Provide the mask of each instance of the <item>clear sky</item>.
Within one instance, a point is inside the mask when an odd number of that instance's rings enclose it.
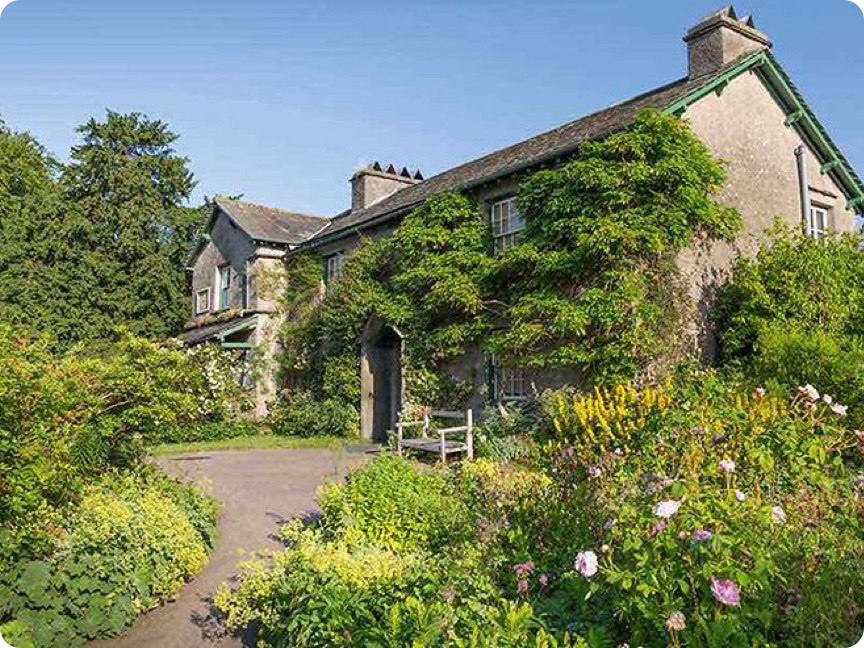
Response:
[[[108,109],[141,112],[166,121],[181,135],[177,150],[190,157],[198,185],[195,196],[243,193],[249,201],[329,216],[349,204],[348,178],[358,165],[372,160],[419,167],[427,176],[685,75],[684,32],[723,0],[532,0],[399,0],[358,2],[343,0],[16,0],[0,16],[0,114],[14,129],[29,130],[58,157],[65,158],[75,139],[73,127]],[[847,0],[748,0],[737,5],[738,15],[753,12],[758,26],[774,40],[775,51],[826,126],[859,171],[864,174],[864,87],[862,83],[864,20],[861,10]]]

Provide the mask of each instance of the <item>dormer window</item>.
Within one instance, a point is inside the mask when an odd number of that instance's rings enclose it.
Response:
[[[515,198],[510,198],[494,203],[491,207],[490,219],[492,228],[494,253],[499,254],[516,245],[526,224],[525,219],[518,210]]]
[[[325,273],[325,284],[329,285],[340,278],[344,269],[345,257],[342,252],[334,254],[326,258]]]
[[[806,227],[806,235],[811,238],[818,240],[822,239],[830,230],[830,208],[814,204],[810,208],[808,221]]]

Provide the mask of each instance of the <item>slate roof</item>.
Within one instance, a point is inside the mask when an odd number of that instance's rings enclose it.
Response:
[[[649,108],[664,109],[736,66],[740,60],[729,64],[715,73],[695,79],[684,78],[508,147],[429,178],[418,184],[408,187],[365,209],[338,216],[331,221],[330,226],[316,235],[309,243],[314,244],[395,215],[438,193],[456,190],[462,190],[508,176],[520,171],[558,160],[574,153],[579,144],[606,136],[629,126],[642,111]]]
[[[256,241],[274,243],[285,245],[298,245],[311,237],[327,225],[327,218],[277,209],[237,200],[217,196],[214,201],[219,208],[227,214],[246,232]]]

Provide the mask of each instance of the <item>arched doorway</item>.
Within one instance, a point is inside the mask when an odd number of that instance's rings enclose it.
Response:
[[[364,438],[381,443],[386,443],[388,431],[394,430],[402,404],[402,367],[403,337],[394,327],[380,323],[374,316],[367,325],[363,338],[361,349],[361,433]]]

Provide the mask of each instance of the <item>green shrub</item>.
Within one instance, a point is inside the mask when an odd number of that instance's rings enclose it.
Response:
[[[143,459],[146,443],[177,437],[182,431],[215,425],[230,426],[244,404],[234,400],[235,388],[228,385],[226,375],[213,366],[225,360],[218,349],[191,351],[125,336],[114,342],[74,349],[62,355],[53,354],[48,340],[24,336],[0,324],[0,572],[19,559],[36,558],[51,545],[51,529],[69,506],[76,504],[84,488],[107,469],[136,467]]]
[[[255,436],[260,433],[258,425],[248,420],[236,419],[238,420],[228,420],[208,422],[176,428],[160,436],[160,443],[191,443],[213,441]]]
[[[520,407],[506,407],[502,405],[496,407],[488,407],[484,413],[482,421],[476,428],[475,437],[477,455],[503,461],[523,460],[532,457],[535,450],[530,438],[533,427],[533,423]]]
[[[859,280],[864,269],[864,254],[859,237],[850,235],[816,241],[778,226],[755,258],[743,257],[736,263],[732,279],[721,289],[713,317],[716,321],[721,363],[740,367],[755,382],[775,385],[788,391],[811,382],[832,395],[842,395],[856,425],[864,424],[864,295]]]
[[[714,315],[723,360],[748,359],[759,353],[760,340],[769,328],[784,327],[794,330],[819,332],[831,335],[854,336],[864,334],[864,292],[860,280],[864,267],[864,254],[859,237],[850,235],[816,241],[799,233],[777,226],[754,258],[742,256],[735,265],[732,279],[720,289]]]
[[[223,589],[219,602],[233,626],[260,623],[268,646],[448,645],[511,646],[501,636],[517,637],[521,645],[562,642],[567,631],[586,638],[583,645],[700,646],[833,646],[854,644],[864,617],[864,485],[859,437],[845,426],[844,411],[807,388],[789,398],[784,390],[766,391],[717,373],[685,370],[661,385],[624,385],[583,394],[561,391],[543,398],[549,420],[543,423],[539,457],[534,467],[478,459],[450,473],[383,456],[352,475],[345,486],[329,485],[321,493],[322,518],[311,528],[293,525],[286,533],[288,550],[247,568],[235,593]],[[495,618],[523,618],[532,629],[501,634]]]
[[[429,470],[407,460],[390,456],[383,456],[351,474],[344,485],[330,483],[319,490],[319,501],[323,514],[323,525],[329,537],[339,539],[351,545],[364,544],[396,550],[415,548],[437,549],[467,537],[469,530],[469,513],[445,475],[433,470]]]
[[[316,436],[341,436],[350,437],[358,435],[359,425],[359,414],[355,408],[336,399],[317,400],[310,391],[299,391],[297,392],[285,392],[271,410],[268,421],[273,434],[283,436],[311,437]]]
[[[52,551],[38,559],[22,561],[0,576],[0,618],[15,618],[19,631],[23,625],[40,648],[82,645],[87,639],[118,634],[138,616],[175,594],[188,578],[200,570],[206,562],[215,526],[215,507],[210,501],[154,472],[137,477],[126,475],[107,475],[85,490],[80,504],[63,522]]]
[[[438,555],[420,550],[401,552],[367,546],[350,547],[340,542],[327,542],[319,532],[294,525],[286,531],[287,550],[277,553],[271,561],[256,561],[242,565],[238,589],[233,592],[224,584],[215,598],[217,606],[226,613],[228,625],[238,630],[253,624],[259,628],[260,646],[326,648],[380,646],[419,646],[442,648],[446,646],[520,648],[526,646],[587,648],[587,644],[567,639],[557,640],[544,631],[542,622],[527,603],[513,603],[499,598],[483,569],[483,556],[476,551],[460,556]]]

